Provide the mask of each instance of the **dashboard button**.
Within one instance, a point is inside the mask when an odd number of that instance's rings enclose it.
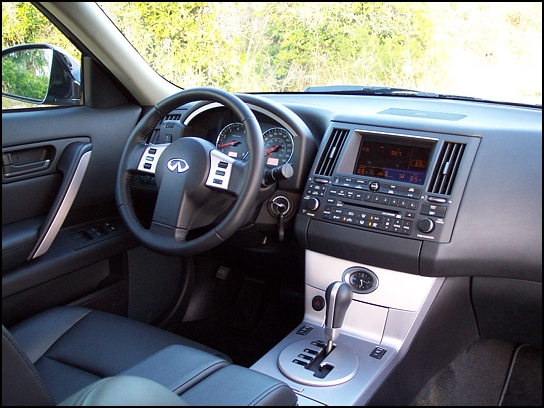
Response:
[[[312,308],[316,311],[320,311],[324,309],[325,305],[325,299],[321,296],[315,296],[312,300]]]
[[[438,197],[434,197],[430,196],[426,199],[430,202],[437,203],[445,203],[448,201],[444,198]]]

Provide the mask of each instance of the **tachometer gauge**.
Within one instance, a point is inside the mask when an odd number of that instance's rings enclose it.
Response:
[[[219,134],[216,143],[217,149],[229,156],[236,159],[246,159],[249,153],[246,141],[246,132],[243,124],[236,122],[237,123],[232,123],[224,127]]]
[[[294,144],[292,135],[286,130],[282,128],[275,127],[267,130],[263,134],[265,154],[265,165],[268,167],[275,167],[289,162],[293,154]]]

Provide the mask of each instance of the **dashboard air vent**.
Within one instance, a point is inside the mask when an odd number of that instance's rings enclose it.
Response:
[[[429,187],[429,193],[450,195],[465,148],[465,144],[461,143],[445,142],[440,153]]]
[[[179,114],[169,114],[164,117],[163,122],[169,120],[179,120],[181,119],[181,115]]]
[[[316,168],[315,174],[326,176],[331,176],[335,167],[347,137],[349,130],[345,129],[333,129],[321,156],[318,164]]]

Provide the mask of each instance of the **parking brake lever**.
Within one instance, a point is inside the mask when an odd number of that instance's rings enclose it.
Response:
[[[327,355],[333,350],[333,343],[338,337],[348,308],[351,303],[353,296],[353,291],[347,283],[338,281],[330,284],[326,290],[325,295],[326,307],[325,330],[325,337],[327,341],[325,351],[325,355]]]

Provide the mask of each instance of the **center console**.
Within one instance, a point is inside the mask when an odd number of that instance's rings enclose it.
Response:
[[[300,325],[250,368],[287,382],[298,395],[300,405],[365,405],[404,356],[444,282],[444,278],[420,276],[420,256],[423,245],[447,245],[451,240],[466,183],[480,142],[480,137],[443,134],[333,122],[327,131],[309,176],[295,224],[297,238],[306,251],[305,274],[305,316]],[[330,288],[341,284],[349,289],[352,295],[340,328],[330,326],[331,301]]]
[[[301,324],[250,368],[286,382],[297,393],[299,405],[365,405],[405,354],[443,283],[444,279],[417,276],[341,259],[306,250],[305,316]],[[353,292],[353,298],[348,307],[331,352],[326,353],[327,337],[327,287],[336,282],[347,283]],[[375,278],[373,291],[362,293],[346,282],[352,279],[349,271],[354,271],[356,280],[360,278],[356,271],[372,271]]]
[[[423,243],[446,244],[450,242],[465,187],[480,141],[477,137],[383,128],[342,123],[332,123],[323,141],[309,176],[295,225],[298,240],[307,249],[341,258],[419,275],[419,256]]]

